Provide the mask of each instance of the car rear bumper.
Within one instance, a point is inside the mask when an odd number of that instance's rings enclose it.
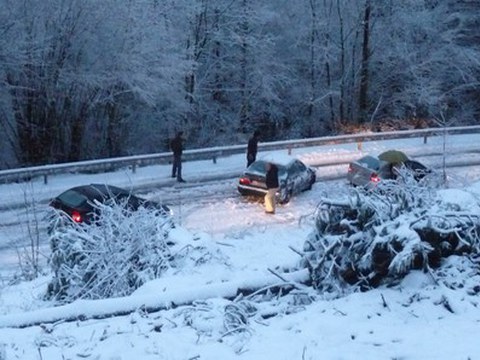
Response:
[[[267,193],[267,189],[254,187],[246,186],[242,185],[238,185],[238,190],[241,195],[246,196],[251,196],[264,197]],[[282,196],[282,191],[280,187],[276,193],[276,198],[279,203],[288,202]]]
[[[263,196],[267,193],[267,189],[260,188],[243,185],[238,185],[238,191],[243,195]]]
[[[365,179],[360,176],[357,176],[349,174],[347,176],[347,181],[351,184],[357,186],[365,186],[371,181],[369,181]]]

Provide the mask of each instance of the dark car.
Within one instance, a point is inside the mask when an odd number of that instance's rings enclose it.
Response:
[[[244,172],[240,178],[237,187],[240,194],[245,195],[264,196],[267,191],[265,182],[266,172],[266,162],[274,163],[278,168],[278,174],[280,187],[277,195],[279,202],[284,203],[288,202],[292,196],[303,191],[311,189],[316,180],[316,176],[315,171],[307,166],[299,160],[288,156],[289,157],[278,157],[270,159],[266,159],[258,160],[251,164]]]
[[[387,179],[395,180],[400,172],[404,169],[408,172],[412,174],[414,179],[418,181],[422,180],[427,174],[431,173],[431,170],[419,162],[411,159],[405,158],[393,161],[395,162],[386,160],[381,154],[377,156],[368,155],[350,163],[348,168],[347,179],[352,185],[359,186],[370,187],[374,186],[381,181]]]
[[[130,210],[135,211],[142,207],[156,211],[161,215],[169,218],[172,212],[168,206],[138,197],[127,190],[114,186],[103,184],[90,184],[74,187],[67,190],[51,200],[50,206],[65,213],[76,223],[84,223],[88,224],[93,223],[98,215],[98,206],[94,206],[96,202],[103,204],[120,204]]]

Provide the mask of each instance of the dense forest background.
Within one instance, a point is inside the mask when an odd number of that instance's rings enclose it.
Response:
[[[168,150],[168,140],[179,128],[185,132],[188,148],[244,142],[254,129],[261,129],[263,141],[337,134],[358,128],[379,129],[386,125],[393,127],[435,125],[435,121],[457,125],[478,123],[480,108],[480,0],[102,0],[0,0],[0,168],[12,167],[164,151]]]

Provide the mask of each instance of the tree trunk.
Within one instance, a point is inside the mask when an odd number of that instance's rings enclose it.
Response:
[[[241,75],[240,82],[241,103],[240,114],[240,126],[241,132],[246,133],[250,130],[248,126],[250,115],[250,93],[248,87],[248,68],[247,70],[248,62],[248,46],[247,39],[249,28],[248,17],[248,0],[243,0],[242,4],[244,13],[244,17],[241,23],[240,28],[241,43],[240,66]]]
[[[317,9],[316,0],[310,0],[311,16],[310,42],[310,99],[308,103],[307,110],[307,117],[310,118],[310,124],[312,124],[312,120],[311,118],[313,114],[314,102],[316,98],[316,44],[318,35],[317,26]]]
[[[366,119],[368,107],[368,96],[369,74],[369,62],[370,52],[369,48],[370,30],[370,23],[371,5],[370,0],[366,0],[365,5],[363,20],[363,33],[362,56],[361,70],[360,79],[359,100],[359,104],[358,123],[364,123]]]
[[[141,310],[150,313],[173,308],[173,307],[191,304],[195,301],[221,297],[232,300],[241,294],[245,295],[264,289],[274,288],[297,287],[301,284],[310,282],[310,275],[307,269],[281,275],[287,282],[282,282],[278,277],[270,276],[263,279],[253,278],[231,283],[223,283],[219,284],[211,283],[195,289],[195,292],[191,289],[157,294],[148,297],[104,299],[100,300],[83,301],[84,305],[79,307],[76,303],[19,314],[0,316],[0,328],[22,328],[44,324],[60,322],[94,319],[100,319],[118,316],[123,316]]]

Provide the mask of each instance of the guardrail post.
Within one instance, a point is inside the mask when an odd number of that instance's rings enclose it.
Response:
[[[44,184],[47,185],[48,183],[48,178],[46,174],[43,176],[44,180]]]
[[[133,163],[132,166],[132,173],[134,173],[135,175],[136,171],[136,163]]]
[[[292,146],[290,145],[287,146],[288,151],[288,155],[291,155],[292,153]]]
[[[363,145],[361,141],[358,141],[357,144],[357,150],[362,151]]]
[[[428,136],[426,135],[424,135],[424,139],[423,143],[426,144],[427,144],[427,140]]]
[[[217,162],[217,156],[215,155],[213,155],[213,159],[212,159],[214,164],[218,163]]]

